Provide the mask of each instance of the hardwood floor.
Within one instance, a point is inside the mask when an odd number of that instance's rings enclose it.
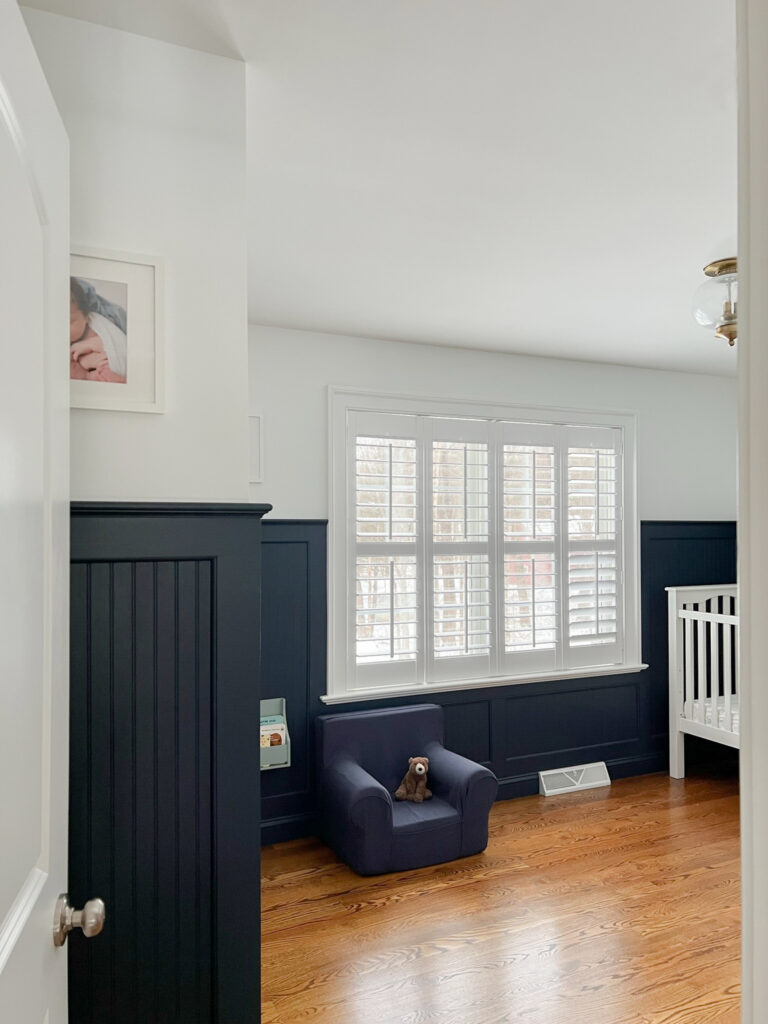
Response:
[[[266,847],[263,859],[263,952],[264,1024],[505,1024],[738,1024],[740,919],[738,785],[734,778],[693,777],[680,781],[657,775],[615,782],[611,788],[552,798],[535,797],[498,803],[492,811],[490,844],[483,855],[413,872],[365,879],[356,875],[315,839]]]

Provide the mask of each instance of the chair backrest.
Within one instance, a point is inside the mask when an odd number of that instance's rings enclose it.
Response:
[[[423,755],[428,742],[443,743],[443,709],[438,705],[424,704],[414,706],[380,709],[371,711],[320,716],[316,721],[318,763],[321,771],[339,758],[349,757],[358,763],[391,792],[395,789],[408,769],[408,757]]]

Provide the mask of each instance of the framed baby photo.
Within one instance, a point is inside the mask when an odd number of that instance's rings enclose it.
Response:
[[[160,260],[151,257],[78,247],[70,255],[70,404],[72,408],[159,413],[164,412],[162,341],[160,318],[162,282]]]

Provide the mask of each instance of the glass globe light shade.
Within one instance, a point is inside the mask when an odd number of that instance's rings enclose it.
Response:
[[[694,296],[694,317],[697,323],[703,327],[716,329],[727,323],[733,322],[737,316],[738,282],[736,272],[707,278],[698,288]]]

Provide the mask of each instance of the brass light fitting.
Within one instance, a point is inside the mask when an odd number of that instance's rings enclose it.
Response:
[[[736,274],[738,269],[737,262],[737,258],[727,258],[714,261],[703,268],[705,274],[709,277],[719,277],[728,274]]]
[[[738,306],[737,302],[738,286],[737,269],[737,258],[727,258],[710,262],[703,270],[708,280],[701,285],[696,294],[695,320],[702,326],[714,329],[715,336],[728,341],[729,347],[734,345],[738,335]]]

